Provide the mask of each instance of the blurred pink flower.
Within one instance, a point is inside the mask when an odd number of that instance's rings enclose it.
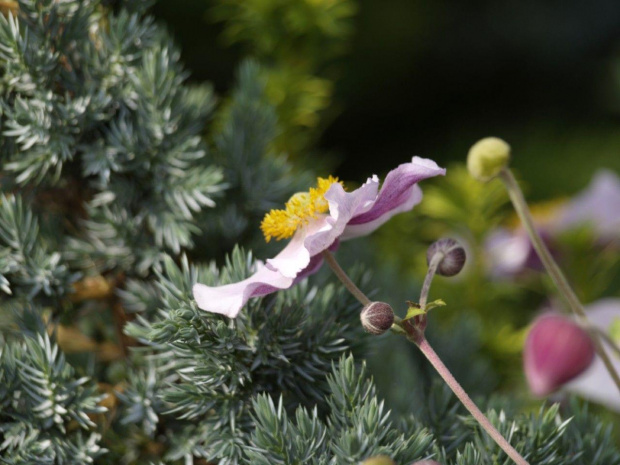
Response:
[[[551,217],[547,218],[544,224],[538,224],[539,232],[553,254],[553,247],[554,237],[563,232],[585,224],[589,224],[599,239],[605,241],[620,239],[620,177],[609,170],[600,170],[594,176],[589,186],[581,192],[555,210]],[[490,272],[496,276],[512,276],[521,272],[528,268],[539,269],[541,264],[525,231],[521,226],[513,230],[505,228],[499,228],[491,232],[487,237],[485,244]]]
[[[571,319],[557,314],[545,314],[536,319],[526,339],[523,356],[526,379],[533,394],[537,396],[546,396],[583,372],[589,367],[594,358],[594,347],[588,333]]]
[[[577,394],[587,399],[604,405],[611,409],[620,412],[620,397],[616,386],[600,358],[597,354],[589,369],[565,386],[566,391]],[[609,329],[620,320],[620,298],[605,298],[586,306],[586,313],[591,325],[605,332],[613,339]],[[620,372],[620,357],[605,342],[603,345],[617,372]]]
[[[513,276],[527,269],[542,270],[543,266],[526,232],[522,227],[515,230],[509,230],[505,228],[499,228],[492,232],[487,238],[485,242],[485,248],[489,262],[489,267],[492,274],[498,277],[506,277]],[[553,240],[545,229],[539,229],[539,233],[553,255],[555,255],[553,243]]]
[[[620,238],[620,177],[614,172],[607,170],[600,170],[594,176],[589,186],[583,191],[571,199],[561,210],[557,220],[554,224],[554,230],[561,231],[586,223],[590,224],[596,232],[598,236],[605,240]]]
[[[410,210],[422,200],[422,192],[417,183],[428,178],[445,174],[445,169],[440,168],[434,161],[413,156],[412,162],[401,165],[388,173],[379,191],[379,178],[375,175],[353,192],[346,192],[340,183],[334,182],[318,201],[325,203],[325,213],[315,214],[315,208],[309,205],[308,216],[303,218],[290,241],[283,250],[248,278],[240,282],[217,287],[195,284],[192,292],[199,308],[210,312],[222,314],[232,318],[236,317],[249,298],[262,296],[290,287],[303,277],[318,270],[322,263],[322,252],[337,245],[339,240],[345,240],[369,234],[396,214]],[[289,202],[292,210],[300,205],[300,212],[307,206],[309,196],[319,192],[318,188],[307,193],[297,194]],[[275,224],[280,217],[274,214],[270,225]],[[282,211],[283,222],[291,219]],[[295,221],[299,220],[299,216],[293,216]],[[279,229],[273,235],[280,234]]]

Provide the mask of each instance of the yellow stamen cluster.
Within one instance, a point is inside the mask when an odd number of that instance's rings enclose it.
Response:
[[[343,184],[336,177],[330,176],[327,178],[317,178],[317,186],[314,188],[310,188],[308,192],[302,192],[294,194],[286,203],[284,210],[272,210],[266,215],[261,224],[261,229],[268,243],[273,237],[277,240],[285,239],[291,237],[298,228],[308,223],[310,219],[328,211],[328,203],[323,196],[333,184],[338,183]]]

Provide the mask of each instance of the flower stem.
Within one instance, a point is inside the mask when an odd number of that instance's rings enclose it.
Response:
[[[415,342],[422,352],[465,407],[478,422],[481,426],[517,465],[530,465],[510,444],[492,424],[471,399],[451,373],[424,337]]]
[[[446,255],[441,252],[437,252],[439,253],[434,254],[431,260],[423,285],[420,296],[419,304],[421,309],[424,310],[426,305],[430,288],[433,278],[436,274],[437,268]]]
[[[395,316],[393,331],[406,335],[409,340],[415,343],[466,408],[485,430],[517,465],[530,465],[527,461],[516,451],[491,423],[470,398],[440,359],[425,338],[422,331],[417,330],[410,320],[405,321]],[[365,306],[371,303],[370,299],[354,284],[329,251],[325,249],[322,253],[325,260],[335,274],[356,299]],[[440,262],[443,258],[443,254],[436,254],[431,260],[426,278],[424,283],[420,301],[425,303],[432,279]]]
[[[500,173],[500,177],[503,181],[513,205],[531,241],[533,246],[555,285],[573,313],[587,324],[588,322],[584,308],[538,233],[523,194],[517,182],[509,168],[505,167]],[[602,345],[599,335],[591,330],[589,332],[592,338],[595,349],[620,392],[620,378]]]
[[[596,327],[592,326],[588,326],[586,329],[596,334],[600,337],[602,341],[606,343],[611,350],[615,353],[617,357],[620,357],[620,348],[612,338],[604,331]]]
[[[370,304],[371,300],[357,287],[340,266],[331,252],[325,249],[322,254],[326,262],[351,294],[364,306]]]

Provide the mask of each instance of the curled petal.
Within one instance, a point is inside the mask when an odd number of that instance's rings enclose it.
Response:
[[[224,315],[230,318],[235,318],[241,309],[250,298],[263,296],[292,286],[294,278],[287,277],[276,271],[270,270],[267,266],[263,266],[254,274],[248,278],[242,281],[224,286],[212,287],[197,283],[193,287],[193,295],[199,308],[207,311]]]
[[[324,196],[329,205],[330,215],[328,219],[331,228],[319,232],[306,240],[306,245],[312,253],[318,253],[328,248],[338,239],[342,236],[352,218],[357,215],[371,208],[377,196],[379,182],[378,177],[374,176],[359,188],[351,192],[346,192],[340,184],[334,184]]]
[[[332,229],[331,220],[326,214],[310,220],[308,224],[303,227],[296,232],[291,240],[280,253],[273,258],[267,260],[267,267],[274,271],[277,271],[287,277],[294,278],[309,265],[311,258],[327,248],[337,239],[337,235],[332,238],[330,233]],[[330,238],[331,242],[321,249],[309,247],[308,242],[318,235]]]
[[[439,175],[445,175],[446,170],[440,167],[432,160],[413,156],[412,162],[403,164],[389,172],[374,203],[363,212],[354,216],[349,223],[343,235],[343,239],[348,239],[370,233],[379,227],[396,214],[407,211],[421,201],[422,193],[420,188],[415,184],[425,179]]]
[[[325,195],[325,199],[329,202],[330,215],[324,215],[310,220],[308,224],[296,232],[289,244],[274,258],[267,260],[267,265],[271,270],[279,272],[288,277],[294,278],[303,270],[309,266],[312,258],[335,245],[351,217],[366,208],[367,204],[376,198],[378,179],[371,178],[366,184],[351,193],[345,192],[340,184],[334,184]]]
[[[341,239],[346,240],[370,234],[380,227],[392,217],[397,214],[409,211],[422,200],[422,192],[419,186],[415,185],[409,190],[409,196],[395,208],[372,220],[358,224],[351,223],[346,227]]]
[[[323,263],[323,256],[319,254],[307,260],[300,254],[300,263],[306,263],[294,276],[286,276],[279,271],[271,268],[269,264],[262,266],[250,277],[242,281],[224,286],[212,287],[197,283],[193,287],[193,295],[199,307],[203,310],[224,315],[230,318],[235,318],[241,309],[251,297],[261,297],[277,291],[287,289],[308,276],[317,272]],[[286,254],[290,257],[295,257],[295,250],[299,251],[299,247],[293,246],[293,251],[289,250],[290,244],[272,260],[277,260],[282,254]],[[339,242],[337,241],[328,249],[333,250],[337,249]]]

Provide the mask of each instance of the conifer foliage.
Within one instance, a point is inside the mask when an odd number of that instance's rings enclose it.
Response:
[[[430,457],[445,464],[510,463],[494,444],[468,420],[445,388],[429,388],[428,397],[409,399],[418,406],[415,414],[387,410],[363,362],[371,343],[359,324],[359,304],[339,285],[320,275],[283,292],[250,301],[235,320],[198,310],[190,292],[195,281],[212,285],[240,281],[261,265],[244,247],[259,251],[259,223],[263,213],[309,185],[310,172],[291,166],[278,141],[281,128],[261,65],[249,59],[240,66],[232,95],[218,102],[209,86],[189,84],[177,50],[165,30],[148,15],[149,1],[21,0],[1,3],[0,34],[0,464],[290,464],[329,465],[354,464],[382,453],[403,465]],[[497,426],[533,464],[620,464],[610,429],[580,405],[574,404],[566,417],[555,406],[508,422],[502,410],[515,411],[514,403],[505,401],[489,415]],[[359,267],[348,272],[360,287],[370,291],[369,274]],[[352,1],[332,2],[349,6],[334,10],[335,19],[351,16]],[[331,8],[321,8],[328,20]],[[293,3],[281,0],[278,9]]]

